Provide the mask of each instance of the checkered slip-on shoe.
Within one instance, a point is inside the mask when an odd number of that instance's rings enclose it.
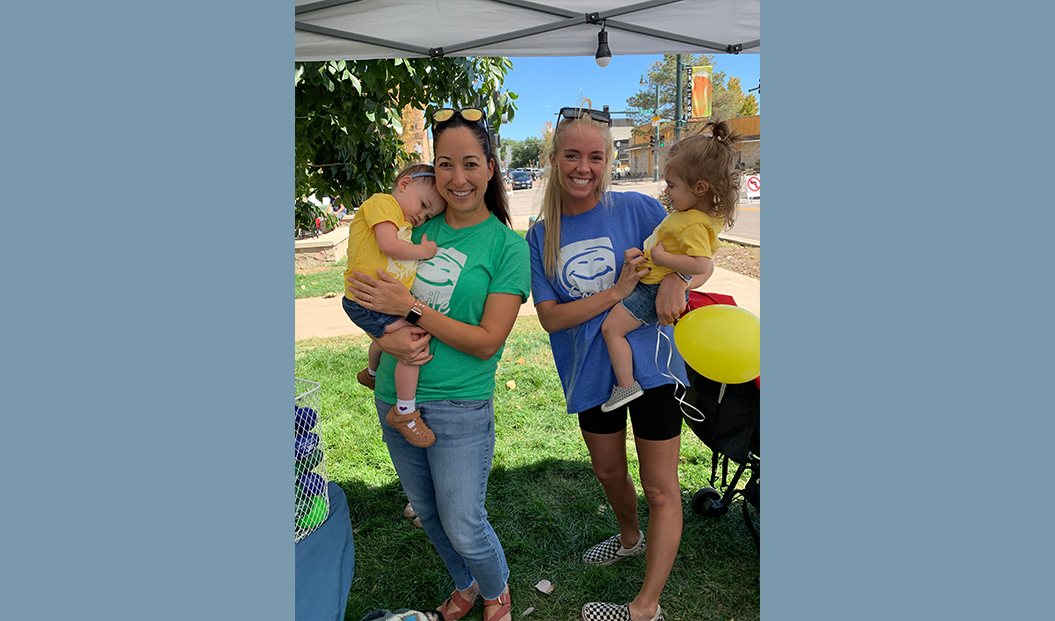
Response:
[[[608,412],[616,409],[624,405],[637,398],[643,394],[643,390],[640,385],[636,380],[629,388],[622,388],[618,386],[614,386],[609,400],[601,406],[601,412]]]
[[[583,606],[582,611],[582,619],[585,621],[632,621],[629,609],[629,604],[619,605],[607,603],[593,602]],[[658,604],[655,616],[649,621],[665,621],[661,608]]]
[[[593,565],[606,566],[620,560],[644,553],[646,549],[645,536],[639,529],[639,538],[635,545],[629,548],[623,547],[619,540],[618,534],[588,549],[581,558],[584,563]]]

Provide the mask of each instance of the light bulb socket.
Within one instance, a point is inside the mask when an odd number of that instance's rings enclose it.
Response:
[[[598,34],[598,45],[595,57],[598,64],[603,67],[607,66],[611,59],[612,54],[608,44],[608,34],[606,30],[602,29]]]

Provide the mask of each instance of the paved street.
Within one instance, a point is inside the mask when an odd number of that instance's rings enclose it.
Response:
[[[756,199],[751,201],[747,201],[742,199],[739,205],[737,218],[732,229],[725,232],[730,236],[754,241],[760,244],[760,200]]]

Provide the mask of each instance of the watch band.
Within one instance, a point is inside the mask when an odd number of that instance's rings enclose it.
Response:
[[[417,325],[417,323],[420,319],[425,306],[424,302],[416,299],[412,307],[405,317],[405,321],[412,325]]]

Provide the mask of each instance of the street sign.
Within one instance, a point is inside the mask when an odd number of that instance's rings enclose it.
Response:
[[[760,199],[760,175],[751,175],[746,180],[745,187],[746,185],[746,197],[748,200],[755,199]]]
[[[656,116],[655,115],[652,119],[652,126],[657,128],[660,122],[660,117]]]

